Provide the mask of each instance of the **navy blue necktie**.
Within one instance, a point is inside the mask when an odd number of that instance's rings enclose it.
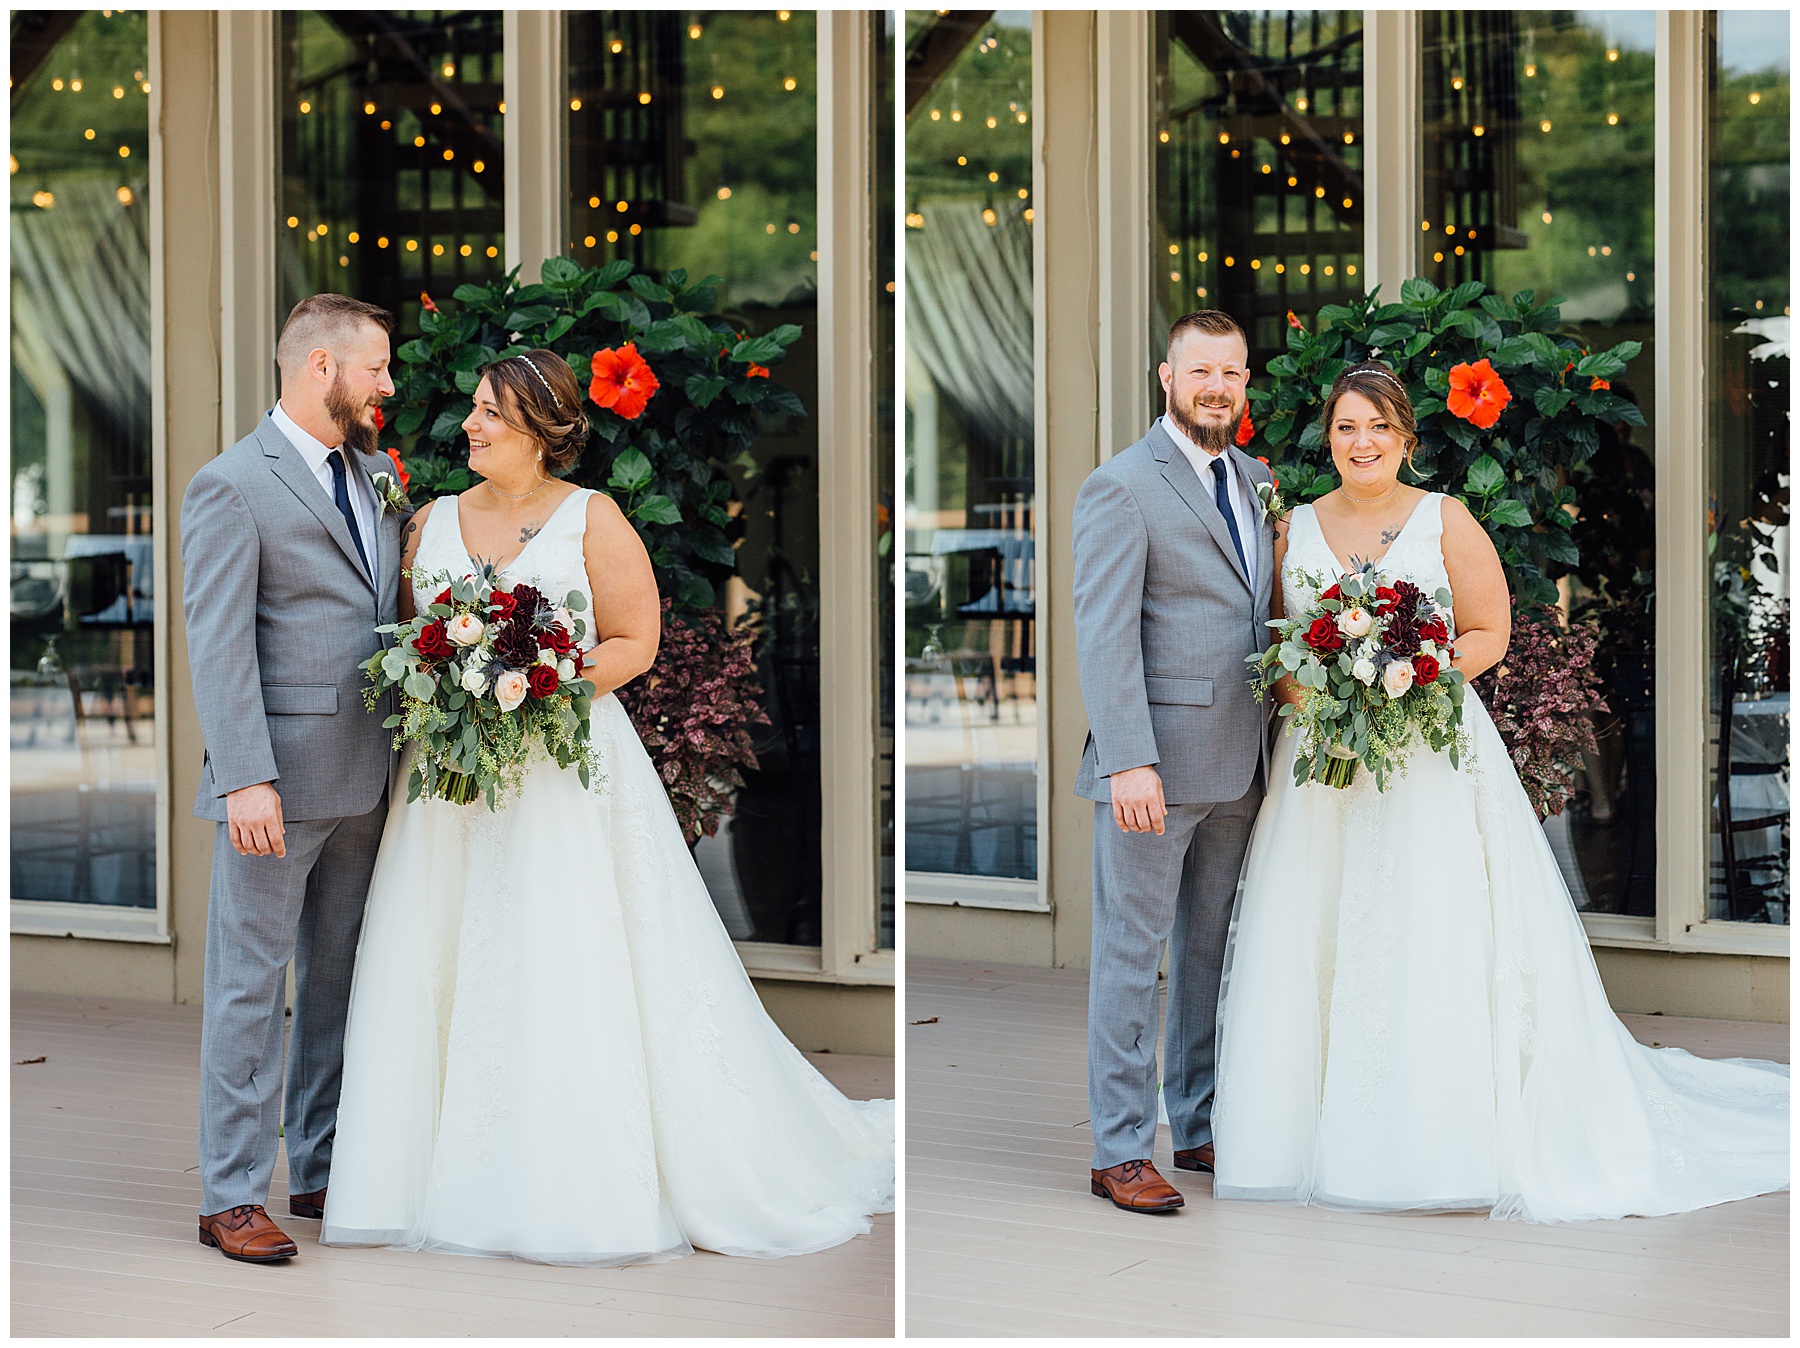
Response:
[[[372,575],[357,521],[352,508],[348,492],[345,461],[341,450],[334,450],[327,456],[332,473],[335,501],[347,524],[358,556],[367,575]]]
[[[1226,523],[1244,575],[1249,574],[1235,513],[1227,486],[1226,467],[1222,457],[1215,457],[1210,465],[1215,481],[1215,501]]]

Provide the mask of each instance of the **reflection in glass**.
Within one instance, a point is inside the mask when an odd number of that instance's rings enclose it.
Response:
[[[500,11],[338,11],[278,13],[277,71],[280,201],[277,224],[277,308],[280,319],[301,299],[320,292],[344,293],[383,306],[399,316],[398,339],[417,334],[422,291],[443,300],[464,282],[485,282],[504,274],[503,41]]]
[[[873,424],[875,508],[876,742],[878,874],[876,945],[884,950],[895,947],[895,832],[894,761],[895,757],[894,650],[895,555],[893,522],[896,277],[894,211],[894,42],[893,11],[882,10],[874,14],[870,119],[874,241]]]
[[[14,12],[12,17],[11,384],[12,502],[11,897],[153,909],[156,899],[155,797],[159,732],[154,710],[152,532],[148,37],[143,12]]]
[[[1156,213],[1153,226],[1151,351],[1159,354],[1173,319],[1199,308],[1221,309],[1237,319],[1251,339],[1251,368],[1258,371],[1285,349],[1287,311],[1308,314],[1362,293],[1363,207],[1363,11],[1216,11],[1182,10],[1156,13],[1151,121],[1154,137]],[[1158,410],[1163,396],[1153,363],[1148,375]]]
[[[1029,13],[910,11],[907,15],[906,162],[906,416],[908,491],[905,538],[907,863],[909,871],[1033,880],[1037,875],[1037,746],[1034,403],[1032,264],[1032,69]]]
[[[626,256],[654,272],[685,268],[691,278],[719,275],[718,306],[746,334],[798,323],[804,333],[772,375],[801,398],[808,416],[760,419],[758,438],[743,461],[726,466],[740,502],[737,573],[725,587],[727,618],[757,626],[763,704],[773,724],[751,727],[759,762],[715,837],[700,840],[695,855],[727,929],[738,940],[807,945],[819,944],[822,879],[820,738],[817,203],[817,43],[814,11],[570,11],[567,18],[569,195],[565,207],[567,255],[587,266]],[[602,459],[597,454],[577,468],[577,480],[603,487]]]
[[[1491,11],[1426,12],[1421,15],[1422,195],[1418,224],[1418,271],[1443,287],[1478,279],[1509,296],[1523,290],[1561,295],[1562,328],[1596,351],[1632,339],[1644,345],[1612,390],[1639,405],[1648,426],[1602,425],[1598,450],[1572,474],[1580,515],[1574,533],[1581,561],[1557,579],[1562,605],[1575,619],[1597,616],[1602,635],[1596,666],[1603,678],[1606,710],[1593,713],[1598,751],[1586,757],[1575,801],[1544,825],[1578,908],[1651,917],[1655,912],[1654,567],[1654,244],[1653,240],[1655,25],[1652,11]]]
[[[1710,570],[1711,881],[1706,915],[1713,919],[1789,923],[1789,423],[1789,16],[1785,11],[1719,12],[1712,23],[1707,201],[1709,284],[1706,358],[1708,563]]]

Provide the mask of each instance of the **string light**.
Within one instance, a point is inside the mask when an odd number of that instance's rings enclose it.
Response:
[[[350,264],[347,255],[340,255],[338,262],[341,267],[346,267]]]
[[[1456,256],[1464,256],[1465,250],[1462,245],[1455,246],[1454,252]]]
[[[580,97],[571,98],[569,106],[571,111],[579,111],[583,105]]]
[[[629,233],[634,236],[641,234],[642,230],[641,224],[633,223],[629,229]]]
[[[1300,271],[1302,275],[1310,275],[1311,268],[1309,264],[1301,264]]]
[[[1170,244],[1168,250],[1171,255],[1179,255],[1179,245],[1175,244]]]
[[[299,112],[304,115],[310,113],[311,109],[311,105],[310,101],[302,100],[299,104]]]
[[[997,213],[990,207],[982,209],[982,217],[985,223],[993,227],[997,222]]]
[[[1438,263],[1442,263],[1444,259],[1444,255],[1441,251],[1434,253],[1434,262]]]
[[[729,200],[732,194],[731,189],[727,186],[721,186],[716,193],[719,200]]]
[[[120,185],[115,194],[121,205],[128,206],[132,205],[135,199],[134,193],[129,186]]]
[[[1485,132],[1485,126],[1481,124],[1477,124],[1472,127],[1472,134],[1478,138],[1484,136]]]
[[[968,162],[966,156],[958,156],[957,163],[960,166],[966,166]]]
[[[84,131],[84,139],[91,140],[95,139],[96,133],[93,128],[89,128]]]
[[[471,168],[474,173],[479,174],[485,171],[485,162],[481,160],[477,160],[472,163]]]
[[[1334,267],[1331,265],[1326,265],[1323,269],[1323,274],[1328,277],[1334,276]]]
[[[1540,122],[1540,130],[1544,133],[1549,133],[1552,129],[1552,122],[1547,119]]]
[[[462,257],[469,257],[472,253],[471,245],[465,244],[460,247],[459,252]]]
[[[61,91],[64,89],[64,81],[60,78],[55,78],[52,82],[53,91]]]
[[[1451,88],[1456,91],[1462,90],[1464,86],[1464,79],[1460,76],[1454,76],[1451,81]]]
[[[1626,278],[1628,282],[1635,281],[1635,271],[1628,271],[1626,274]]]
[[[1750,104],[1755,105],[1759,104],[1761,96],[1759,92],[1751,92],[1748,96],[1748,100]]]
[[[1537,68],[1535,64],[1527,64],[1524,69],[1524,73],[1527,78],[1534,78],[1537,72]]]
[[[486,248],[485,253],[488,258],[494,258],[498,256],[498,251],[497,247],[491,245]]]
[[[83,86],[83,82],[80,78],[71,79],[70,86],[71,91],[76,92],[82,91]]]
[[[1322,199],[1325,195],[1325,189],[1322,185],[1315,188],[1315,197]]]
[[[407,252],[415,252],[418,248],[418,241],[410,239],[406,241],[405,247]]]
[[[432,254],[435,256],[442,256],[445,250],[442,244],[435,244],[432,248]]]
[[[702,27],[698,24],[691,24],[688,29],[688,35],[690,39],[697,40],[702,36]]]
[[[1199,251],[1196,256],[1198,261],[1203,263],[1208,261],[1208,253],[1205,251]]]
[[[425,144],[425,138],[421,135],[414,138],[413,144],[415,148],[422,148]]]
[[[1290,144],[1291,139],[1289,133],[1283,132],[1278,140],[1283,146]]]
[[[609,44],[609,49],[612,54],[621,54],[623,49],[623,44],[622,40],[615,38]]]
[[[941,110],[934,108],[929,113],[930,120],[935,121],[941,120]]]
[[[1252,259],[1250,265],[1253,270],[1260,270],[1261,266],[1261,262],[1260,259]]]
[[[960,109],[953,109],[951,113],[951,121],[960,123],[963,115]]]
[[[989,116],[986,120],[986,124],[989,129],[997,129],[997,118],[993,116]]]
[[[605,236],[608,243],[617,243],[619,239],[619,235],[617,231],[608,231]]]
[[[1235,266],[1235,259],[1231,255],[1224,258],[1224,265],[1229,268]]]
[[[800,231],[800,225],[796,222],[789,222],[787,229],[789,234],[798,234]]]
[[[299,221],[296,216],[289,216],[286,222],[289,228],[297,228]]]
[[[115,86],[113,90],[113,95],[115,99],[123,99],[125,91],[122,86]]]
[[[592,235],[587,235],[584,239],[584,247],[591,248],[596,246],[596,238]]]
[[[1298,186],[1298,179],[1294,176],[1289,176],[1287,180],[1287,186],[1291,188]]]
[[[442,153],[442,158],[446,161],[453,161],[454,157],[454,150],[450,148],[446,148]]]
[[[1542,222],[1547,225],[1553,223],[1553,216],[1551,212],[1547,210],[1541,214]]]
[[[380,249],[385,249],[389,247],[390,240],[385,236],[380,236],[377,241],[377,247]]]
[[[1357,270],[1356,265],[1346,265],[1346,274],[1353,276],[1356,274]]]
[[[121,158],[127,158],[130,156],[131,150],[129,146],[120,146],[118,151]]]
[[[639,105],[649,105],[652,101],[652,94],[648,91],[639,92],[638,99]]]
[[[1177,271],[1172,271],[1170,274],[1170,278],[1172,282],[1179,282],[1181,279],[1181,274]]]
[[[55,204],[55,198],[52,192],[45,190],[40,190],[33,193],[32,200],[34,205],[41,209],[51,209]]]
[[[455,74],[455,67],[453,62],[447,61],[441,67],[442,74],[446,78],[453,78]]]
[[[373,115],[377,109],[376,103],[371,102],[365,102],[363,109],[366,115]]]
[[[1272,173],[1272,166],[1268,164],[1264,164],[1259,168],[1264,175]]]
[[[385,131],[391,129],[392,125],[391,121],[383,119],[380,124],[380,128]]]
[[[1353,199],[1349,197],[1342,198],[1342,207],[1347,210],[1353,208]]]
[[[442,111],[442,105],[437,102],[430,103],[430,112],[433,116],[440,115]]]
[[[351,231],[347,236],[347,241],[352,244],[357,244],[360,240],[360,234],[356,231]]]
[[[1619,57],[1619,51],[1616,49],[1609,49],[1606,54],[1606,58],[1608,62],[1616,62]]]
[[[1285,264],[1277,263],[1275,267],[1276,274],[1285,274]]]
[[[794,91],[797,87],[797,80],[791,76],[785,78],[783,82],[784,89],[788,91]]]
[[[1609,113],[1607,117],[1607,124],[1610,126],[1616,126],[1619,121],[1618,113]]]
[[[710,89],[711,97],[715,100],[721,100],[724,96],[725,91],[722,86],[715,85]]]
[[[987,174],[989,182],[997,182],[999,177],[998,173],[994,171],[990,171],[988,175]]]
[[[1222,145],[1229,144],[1229,133],[1222,131],[1218,135],[1218,142]]]

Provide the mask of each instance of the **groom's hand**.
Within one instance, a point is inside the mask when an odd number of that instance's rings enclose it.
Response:
[[[1115,773],[1109,776],[1114,820],[1122,831],[1131,832],[1163,834],[1166,809],[1160,776],[1152,766],[1143,766]]]
[[[273,784],[265,782],[242,788],[225,795],[231,843],[240,855],[285,857],[284,829],[281,800]]]

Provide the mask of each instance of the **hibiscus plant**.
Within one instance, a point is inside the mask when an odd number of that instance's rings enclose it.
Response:
[[[1609,383],[1642,348],[1633,340],[1596,352],[1561,331],[1560,296],[1540,301],[1529,289],[1507,299],[1475,280],[1445,291],[1422,277],[1403,282],[1398,303],[1381,303],[1378,290],[1346,305],[1323,306],[1312,329],[1290,312],[1286,352],[1268,363],[1268,386],[1250,390],[1248,450],[1271,463],[1289,502],[1312,500],[1337,485],[1320,417],[1332,384],[1345,367],[1373,356],[1389,364],[1406,386],[1416,413],[1419,444],[1402,480],[1458,496],[1492,536],[1520,604],[1539,607],[1557,599],[1550,570],[1578,562],[1570,473],[1597,450],[1599,422],[1644,424],[1636,405],[1612,392]]]
[[[801,334],[794,324],[751,336],[714,311],[719,276],[691,282],[682,269],[653,277],[623,258],[592,268],[562,257],[544,262],[539,284],[520,285],[518,268],[491,284],[462,284],[442,309],[425,295],[420,337],[402,344],[397,354],[396,390],[382,439],[403,461],[415,500],[468,489],[473,483],[463,431],[483,365],[538,347],[562,354],[587,389],[591,439],[569,480],[609,492],[645,539],[662,592],[680,609],[710,607],[718,583],[736,566],[727,530],[733,487],[725,469],[742,458],[768,419],[805,415],[800,398],[773,379],[771,371]]]

